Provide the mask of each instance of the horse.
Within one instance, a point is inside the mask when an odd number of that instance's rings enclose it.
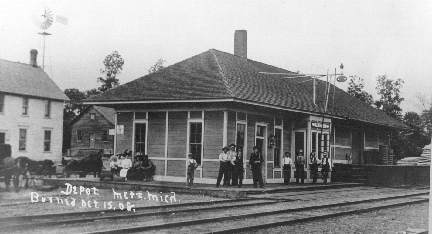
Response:
[[[13,183],[15,190],[15,192],[18,192],[20,188],[19,185],[19,178],[21,175],[26,178],[26,165],[25,161],[20,158],[16,159],[10,156],[5,158],[4,157],[3,164],[0,168],[1,168],[0,172],[0,176],[2,175],[4,176],[4,180],[6,187],[6,191],[9,191],[10,184],[10,180],[13,179]],[[26,184],[27,186],[27,181]]]
[[[97,173],[100,178],[100,174],[103,168],[102,154],[99,151],[99,153],[91,155],[81,159],[82,160],[74,160],[76,159],[67,160],[63,159],[61,164],[65,165],[66,176],[69,177],[71,171],[72,173],[81,172],[80,175],[83,176],[87,175],[89,172],[93,172],[94,174],[95,179]]]

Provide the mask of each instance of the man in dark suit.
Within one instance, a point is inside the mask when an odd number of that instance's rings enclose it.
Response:
[[[297,155],[295,159],[296,175],[297,173],[296,180],[296,184],[300,183],[299,182],[299,176],[301,179],[301,184],[304,184],[304,170],[305,160],[303,155],[303,151],[301,150],[299,150]]]

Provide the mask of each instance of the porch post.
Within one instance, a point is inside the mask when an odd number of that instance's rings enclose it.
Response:
[[[228,111],[224,111],[223,128],[223,144],[222,148],[223,147],[227,146],[227,136],[228,120]]]

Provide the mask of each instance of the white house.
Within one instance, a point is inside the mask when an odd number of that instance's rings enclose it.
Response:
[[[68,98],[63,92],[37,64],[37,50],[30,50],[30,64],[0,60],[0,144],[10,144],[12,148],[12,157],[24,156],[34,160],[38,160],[49,159],[57,162],[61,160],[62,148],[63,126],[63,104]]]

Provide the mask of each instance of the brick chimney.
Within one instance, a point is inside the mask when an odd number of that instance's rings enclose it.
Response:
[[[37,57],[38,51],[34,49],[33,48],[30,52],[30,65],[34,67],[37,67]]]
[[[247,59],[247,31],[245,30],[236,30],[235,33],[234,38],[235,36],[234,43],[234,55],[240,56],[241,57]]]

